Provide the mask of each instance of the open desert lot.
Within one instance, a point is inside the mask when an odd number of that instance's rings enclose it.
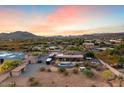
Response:
[[[67,75],[63,74],[65,73],[56,72],[40,71],[36,71],[38,72],[33,75],[35,76],[28,77],[30,76],[25,76],[13,77],[9,78],[2,83],[1,84],[0,86],[12,86],[13,82],[15,85],[15,86],[20,87],[27,87],[31,86],[36,87],[34,86],[41,87],[96,87],[94,86],[101,87],[109,87],[109,85],[103,78],[100,73],[101,72],[98,72],[94,70],[93,69],[94,75],[93,77],[89,77],[85,76],[82,72],[77,73],[79,74],[74,74],[71,69],[68,70],[69,74]],[[114,80],[113,82],[112,80],[113,86],[117,86],[118,87],[119,85],[118,80]],[[124,81],[123,84],[124,86]],[[34,79],[31,79],[32,78]]]

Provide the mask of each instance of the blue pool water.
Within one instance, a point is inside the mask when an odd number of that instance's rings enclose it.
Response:
[[[25,55],[23,52],[0,52],[0,59],[9,60],[20,60],[24,59]]]

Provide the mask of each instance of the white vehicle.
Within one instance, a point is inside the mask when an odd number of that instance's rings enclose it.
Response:
[[[47,58],[46,60],[46,64],[49,65],[50,65],[51,62],[52,64],[52,58]]]
[[[82,71],[86,69],[86,67],[80,67],[80,71]]]

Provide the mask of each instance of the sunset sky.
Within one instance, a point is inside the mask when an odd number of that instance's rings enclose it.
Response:
[[[43,35],[47,36],[52,35],[80,35],[84,34],[101,33],[108,33],[112,32],[113,33],[120,32],[124,32],[124,6],[82,6],[52,6],[48,5],[48,6],[43,5],[39,6],[2,6],[1,4],[0,9],[0,33],[5,33],[19,31],[26,31],[39,35],[43,36]]]

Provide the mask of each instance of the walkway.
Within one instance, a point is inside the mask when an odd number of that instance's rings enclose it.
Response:
[[[119,76],[123,77],[124,79],[124,74],[120,72],[106,63],[103,61],[99,59],[99,60],[101,63],[102,64],[112,72],[116,75]]]
[[[10,73],[8,72],[9,73],[1,74],[0,75],[0,83],[4,81],[5,80],[10,77]]]

